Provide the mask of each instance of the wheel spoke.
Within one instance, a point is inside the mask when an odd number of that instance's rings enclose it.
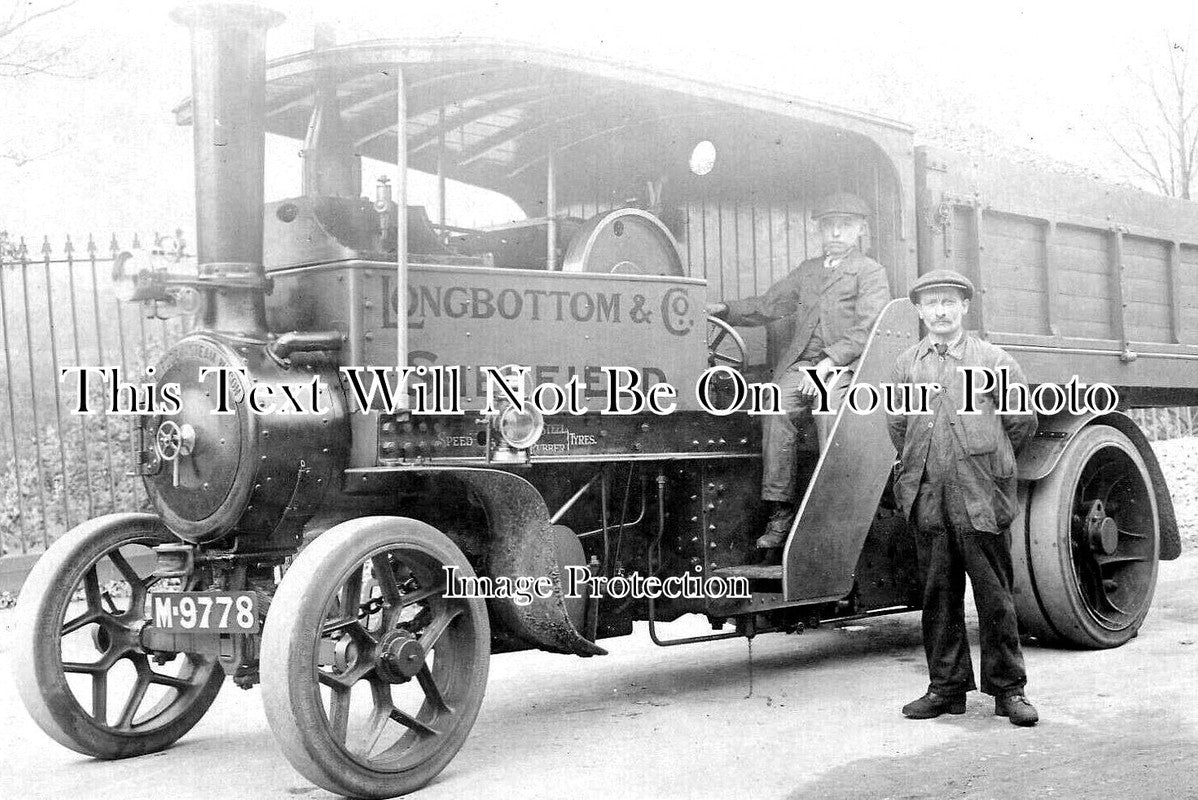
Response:
[[[134,585],[141,585],[144,589],[144,582],[140,575],[136,572],[128,561],[118,549],[114,549],[108,555],[109,558],[124,578],[130,585],[132,590]]]
[[[728,333],[726,329],[721,327],[717,328],[718,332],[708,345],[709,349],[713,350],[717,348],[722,341],[727,337]]]
[[[332,622],[326,622],[322,628],[322,637],[328,637],[337,632],[344,632],[359,625],[356,617],[337,620]]]
[[[420,644],[425,654],[430,653],[454,619],[458,617],[463,611],[459,608],[446,608],[425,628],[420,638]]]
[[[348,688],[333,688],[330,694],[329,725],[334,737],[342,744],[346,743],[350,705],[350,692]]]
[[[385,553],[372,557],[371,561],[375,578],[378,580],[382,596],[388,605],[394,606],[402,604],[401,594],[389,557]]]
[[[389,710],[376,708],[371,715],[371,719],[368,729],[364,733],[358,747],[354,749],[366,758],[370,757],[383,733],[390,716]]]
[[[715,361],[731,365],[740,363],[739,359],[735,357],[716,352],[712,352],[712,356]]]
[[[144,699],[151,680],[139,669],[138,677],[116,725],[117,728],[131,728],[136,713]]]
[[[361,594],[363,579],[363,570],[361,564],[351,572],[343,586],[342,593],[342,608],[346,614],[356,619],[362,602]]]
[[[103,724],[107,724],[107,672],[97,672],[92,675],[92,714],[95,720]]]
[[[65,636],[73,633],[90,624],[99,622],[103,618],[103,613],[90,610],[74,619],[63,624],[60,636]]]
[[[1091,614],[1103,623],[1113,627],[1118,625],[1117,621],[1104,614],[1099,606],[1104,605],[1119,614],[1125,614],[1123,610],[1113,602],[1104,585],[1101,573],[1101,565],[1095,560],[1086,559],[1080,566],[1084,576],[1085,585],[1082,589],[1086,604]]]
[[[391,719],[418,733],[426,735],[439,735],[440,731],[430,726],[401,710],[397,708],[392,708],[390,714]]]
[[[1096,555],[1095,560],[1100,567],[1108,566],[1114,564],[1122,564],[1147,561],[1147,558],[1141,556],[1125,555]]]
[[[107,613],[114,615],[119,615],[121,612],[112,597],[108,589],[103,589],[101,592],[101,599],[103,603],[107,605]]]
[[[452,713],[452,709],[446,702],[439,686],[437,685],[436,681],[426,661],[426,663],[417,674],[417,679],[428,700],[440,711]]]
[[[147,592],[151,581],[141,577],[119,550],[115,549],[109,554],[109,558],[128,583],[130,588],[130,603],[129,610],[138,612],[144,606]]]
[[[1104,598],[1106,602],[1111,608],[1111,609],[1120,614],[1128,614],[1127,610],[1123,609],[1112,600],[1109,594],[1104,593]]]
[[[402,595],[401,601],[404,606],[416,604],[440,595],[445,591],[443,587],[434,585],[428,588],[422,589]]]
[[[1148,539],[1147,535],[1135,532],[1121,528],[1118,528],[1118,533],[1121,535],[1126,536],[1130,538],[1143,539]]]
[[[370,650],[379,643],[377,637],[373,634],[362,624],[358,624],[357,626],[347,629],[351,636],[355,636],[359,641],[365,650]]]
[[[97,569],[94,565],[84,574],[84,589],[88,610],[102,614],[104,610],[101,605],[101,594]]]
[[[347,691],[355,684],[369,675],[374,670],[374,663],[370,662],[356,665],[342,674],[335,674],[318,670],[318,680],[333,689]]]
[[[160,673],[150,670],[148,679],[150,683],[166,686],[174,688],[181,692],[191,687],[191,682],[185,679],[175,676]]]
[[[371,688],[374,705],[369,726],[360,740],[360,747],[356,749],[368,759],[377,746],[394,707],[389,685],[381,680],[371,681]]]
[[[78,662],[64,662],[62,662],[62,670],[67,673],[91,674],[93,675],[106,673],[106,669],[101,667],[100,662],[89,664]]]

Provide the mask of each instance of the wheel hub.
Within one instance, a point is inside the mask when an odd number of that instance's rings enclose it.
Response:
[[[1114,555],[1118,547],[1118,529],[1116,521],[1107,515],[1102,500],[1095,500],[1091,503],[1085,522],[1085,527],[1088,544],[1092,552],[1105,555]]]
[[[417,639],[409,631],[393,631],[383,638],[378,647],[377,672],[390,683],[406,682],[416,675],[424,665],[426,654]]]

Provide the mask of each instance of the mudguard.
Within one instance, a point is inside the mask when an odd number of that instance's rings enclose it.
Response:
[[[563,593],[561,568],[558,562],[555,534],[550,523],[548,509],[539,492],[522,477],[496,469],[452,469],[454,475],[472,489],[484,507],[490,529],[490,543],[487,575],[508,578],[548,576],[553,584],[552,596],[546,598],[534,597],[528,605],[521,606],[510,600],[495,600],[488,604],[510,632],[542,650],[586,656],[605,655],[607,651],[582,636],[570,621]]]
[[[1160,560],[1175,560],[1181,553],[1180,534],[1173,503],[1161,467],[1147,438],[1131,418],[1119,411],[1102,415],[1093,414],[1071,415],[1065,413],[1040,417],[1037,433],[1020,452],[1018,459],[1019,477],[1021,481],[1035,481],[1047,476],[1063,455],[1067,445],[1080,430],[1087,425],[1100,424],[1111,426],[1128,436],[1142,457],[1149,472],[1157,502],[1160,530]]]

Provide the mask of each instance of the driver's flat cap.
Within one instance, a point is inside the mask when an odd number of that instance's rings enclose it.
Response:
[[[871,217],[871,210],[868,204],[857,195],[847,192],[837,192],[823,197],[817,202],[812,211],[812,219],[817,220],[824,216],[835,214],[851,215],[866,218]]]
[[[928,272],[919,277],[911,287],[908,295],[910,300],[914,304],[918,304],[918,297],[921,292],[932,289],[945,288],[954,288],[962,291],[966,300],[971,300],[976,290],[969,278],[953,270],[939,269]]]

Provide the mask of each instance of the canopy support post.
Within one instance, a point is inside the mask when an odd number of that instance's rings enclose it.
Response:
[[[397,177],[395,182],[397,208],[396,267],[397,316],[396,338],[397,354],[397,366],[401,371],[408,365],[408,328],[407,323],[408,271],[408,232],[407,228],[408,188],[407,112],[405,75],[401,66],[396,66],[397,85],[396,152]],[[406,385],[400,385],[398,395],[398,409],[407,410],[409,406],[409,396]],[[359,298],[354,297],[354,302],[358,302]]]
[[[438,223],[441,227],[440,231],[441,237],[445,236],[444,226],[446,225],[446,181],[444,167],[445,141],[444,125],[445,121],[445,109],[443,105],[439,112],[438,126],[440,131],[438,138],[437,163]]]
[[[556,206],[555,155],[554,149],[550,149],[547,154],[546,169],[546,211],[547,223],[546,268],[548,272],[556,270],[557,210]]]

